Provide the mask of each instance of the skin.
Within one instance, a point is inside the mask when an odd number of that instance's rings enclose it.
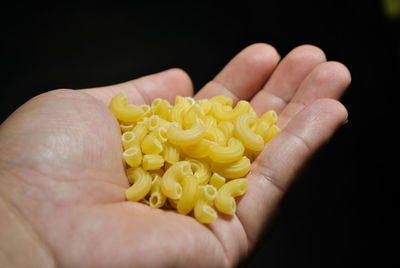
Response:
[[[54,90],[35,97],[17,109],[0,127],[0,261],[0,266],[9,267],[165,267],[231,267],[246,259],[253,249],[266,226],[270,223],[282,197],[308,160],[335,132],[347,120],[347,110],[338,100],[351,82],[350,73],[342,63],[327,61],[322,49],[309,45],[298,46],[282,59],[272,46],[260,43],[251,45],[240,52],[208,83],[193,97],[197,99],[223,95],[231,96],[235,101],[242,99],[249,100],[259,115],[270,109],[276,110],[279,115],[278,125],[283,129],[268,145],[253,163],[248,177],[248,192],[239,200],[236,216],[221,216],[210,225],[199,224],[194,218],[171,212],[152,209],[140,203],[126,202],[124,192],[128,186],[121,155],[120,132],[117,122],[107,107],[110,100],[116,93],[125,92],[130,103],[138,104],[149,103],[158,96],[173,102],[175,95],[193,96],[192,82],[185,72],[179,69],[172,69],[120,84],[105,87],[79,90]]]

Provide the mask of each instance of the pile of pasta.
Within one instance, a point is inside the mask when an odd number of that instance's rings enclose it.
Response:
[[[278,115],[272,110],[268,111],[259,118],[248,101],[241,100],[233,107],[233,100],[226,96],[216,96],[210,99],[195,100],[190,97],[176,96],[174,106],[164,99],[158,98],[149,105],[129,105],[124,92],[114,96],[110,102],[109,108],[118,120],[122,134],[123,158],[127,164],[126,175],[131,186],[126,190],[126,200],[142,202],[154,208],[176,209],[180,214],[193,215],[200,223],[210,223],[217,218],[217,211],[231,215],[236,211],[236,197],[244,194],[247,189],[247,179],[244,178],[250,170],[251,163],[264,147],[280,130],[276,125]]]

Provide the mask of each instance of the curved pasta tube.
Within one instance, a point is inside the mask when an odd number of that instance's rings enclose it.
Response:
[[[136,137],[138,142],[142,142],[143,138],[147,135],[148,131],[147,126],[146,128],[145,124],[137,124],[132,130],[136,135]]]
[[[125,150],[132,147],[136,147],[139,146],[139,142],[137,140],[136,135],[134,132],[130,131],[126,131],[121,137],[121,139],[123,147]]]
[[[278,117],[277,113],[273,110],[270,110],[266,112],[260,117],[260,120],[266,122],[268,125],[270,127],[276,123],[278,119]]]
[[[223,213],[231,215],[235,214],[236,208],[236,202],[234,198],[235,197],[242,195],[246,192],[248,184],[247,179],[241,178],[239,179],[232,180],[224,184],[218,191],[217,196],[215,200],[215,205],[218,210]]]
[[[205,116],[202,110],[198,104],[196,103],[190,107],[186,112],[184,115],[182,125],[183,129],[187,129],[191,128],[194,123],[196,123],[197,118],[201,119]]]
[[[182,180],[182,185],[183,189],[181,198],[178,200],[177,205],[177,209],[180,214],[184,214],[185,215],[189,213],[194,207],[197,200],[198,188],[198,184],[196,178],[192,175],[186,175]]]
[[[188,156],[195,158],[204,158],[208,156],[209,154],[209,146],[212,144],[214,144],[214,142],[208,140],[203,138],[197,143],[192,145],[186,146],[181,146],[182,151]]]
[[[212,103],[211,105],[211,102],[207,99],[199,99],[201,100],[197,100],[196,103],[198,104],[205,115],[210,111]]]
[[[211,108],[212,113],[217,120],[220,121],[231,121],[235,120],[238,116],[249,111],[250,107],[250,106],[249,102],[242,100],[240,101],[239,101],[235,107],[235,108],[231,109],[231,107],[222,105],[218,103],[214,103]]]
[[[160,183],[161,185],[161,177],[157,175],[155,175],[151,185],[149,201],[149,206],[153,208],[158,208],[163,207],[167,199],[166,196],[162,193]]]
[[[225,164],[212,162],[211,165],[211,169],[214,173],[215,172],[228,179],[234,179],[239,178],[245,176],[249,172],[251,165],[249,158],[248,158],[244,155],[241,159],[235,162]]]
[[[174,199],[179,199],[182,194],[182,187],[179,182],[186,176],[192,174],[190,163],[186,161],[181,161],[174,164],[166,170],[161,180],[161,189],[164,194],[169,198]]]
[[[185,130],[183,130],[176,124],[171,124],[167,131],[168,141],[173,144],[177,145],[186,146],[192,145],[198,142],[204,137],[205,133],[205,127],[201,120],[197,119],[195,124],[189,129]]]
[[[112,112],[118,120],[126,122],[134,122],[142,120],[144,117],[144,112],[139,106],[133,105],[129,105],[125,94],[121,92],[115,96],[111,99],[109,107]]]
[[[217,127],[222,131],[227,141],[228,140],[233,136],[234,127],[235,128],[232,122],[230,121],[223,121],[219,122]]]
[[[217,190],[213,185],[207,184],[208,185],[203,185],[199,186],[198,195],[199,193],[199,198],[205,201],[206,201],[210,206],[217,196],[218,191]]]
[[[128,201],[139,201],[145,197],[149,192],[151,187],[152,181],[152,176],[140,167],[138,167],[133,169],[129,169],[127,172],[128,180],[134,184],[128,188],[125,193]]]
[[[212,128],[207,129],[204,138],[205,139],[212,141],[222,146],[225,146],[227,141],[224,134],[220,129],[216,127],[212,127]]]
[[[211,175],[211,172],[208,164],[203,161],[195,159],[186,158],[185,161],[187,161],[190,163],[193,174],[197,181],[199,185],[203,185],[207,184],[209,179]]]
[[[137,147],[133,147],[129,148],[123,152],[123,157],[128,165],[131,167],[137,167],[141,164],[142,158],[142,154],[139,146],[135,146]]]
[[[169,142],[165,142],[167,143],[163,144],[163,156],[166,162],[173,164],[179,161],[180,159],[180,154],[179,150],[176,146],[169,143]]]
[[[264,147],[264,141],[262,137],[251,130],[251,126],[256,123],[256,119],[257,119],[256,115],[255,115],[251,113],[244,113],[237,117],[236,121],[235,119],[235,124],[234,135],[242,141],[244,146],[249,149],[255,151],[261,151]]]
[[[204,200],[200,199],[199,198],[195,205],[194,210],[194,215],[197,221],[201,222],[199,223],[203,223],[207,224],[210,223],[216,219],[218,215],[216,211]]]
[[[169,107],[170,105],[167,100],[164,100],[160,98],[156,98],[152,103],[150,107],[152,114],[157,115],[161,118],[166,119],[168,119],[169,113]]]
[[[156,134],[153,130],[153,132],[151,132],[147,135],[144,138],[141,144],[141,148],[144,154],[157,154],[162,152],[163,151],[163,147],[159,139],[158,140]]]
[[[242,158],[244,151],[244,147],[241,141],[233,137],[228,141],[228,146],[222,146],[218,144],[214,144],[209,147],[209,158],[213,161],[219,163],[230,163],[238,160]]]
[[[210,103],[218,103],[224,105],[232,106],[233,102],[232,98],[229,97],[224,95],[218,95],[220,96],[215,96],[210,99]]]
[[[209,180],[209,184],[213,186],[218,190],[221,186],[225,184],[226,180],[225,178],[218,174],[219,173],[214,172],[212,176],[211,176]]]
[[[131,131],[133,129],[134,125],[134,123],[126,122],[120,122],[119,126],[120,125],[121,132],[124,133],[128,131]]]
[[[265,141],[265,143],[267,143],[276,135],[280,132],[280,128],[275,125],[272,125],[268,130],[264,139]]]
[[[164,159],[161,155],[155,154],[147,154],[143,156],[142,161],[142,165],[145,171],[146,170],[156,170],[161,168],[164,164]]]

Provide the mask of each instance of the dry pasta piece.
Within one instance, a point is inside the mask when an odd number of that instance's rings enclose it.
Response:
[[[232,122],[230,121],[222,121],[218,123],[218,127],[223,133],[226,139],[227,140],[228,140],[233,136],[234,126]]]
[[[144,116],[144,114],[143,110],[139,107],[135,105],[129,105],[125,94],[121,92],[115,96],[114,96],[110,102],[109,108],[118,120],[126,122],[133,122],[142,120]]]
[[[260,117],[260,120],[266,122],[268,125],[270,127],[275,124],[278,120],[278,116],[276,112],[274,110],[270,110],[266,112]]]
[[[136,146],[138,147],[133,147],[129,148],[123,152],[123,157],[128,165],[131,167],[137,167],[141,164],[142,158],[142,154],[140,150],[140,147]]]
[[[139,201],[143,199],[149,192],[151,187],[152,182],[152,178],[150,174],[146,172],[143,168],[140,167],[134,168],[127,171],[128,180],[134,184],[126,190],[126,197],[128,201]]]
[[[165,172],[161,180],[161,189],[164,194],[169,198],[174,199],[179,199],[182,194],[182,187],[179,182],[183,179],[182,178],[192,173],[190,163],[186,161],[181,161],[174,164],[169,168]]]
[[[275,125],[273,125],[268,129],[268,133],[267,131],[266,136],[264,140],[265,140],[265,143],[267,143],[276,135],[280,132],[280,128]]]
[[[146,170],[156,170],[161,168],[164,164],[164,159],[161,155],[155,154],[147,154],[143,156],[142,161],[142,165],[145,171]]]
[[[211,171],[209,165],[205,162],[197,159],[187,158],[184,160],[187,161],[190,163],[193,174],[197,181],[199,185],[203,185],[207,184],[209,179],[211,175]]]
[[[164,145],[163,143],[163,156],[166,162],[173,164],[179,161],[180,159],[180,154],[179,149],[177,146],[173,145],[168,142],[167,141]]]
[[[234,198],[235,197],[242,195],[246,192],[248,184],[246,179],[241,178],[239,179],[231,180],[223,185],[218,191],[217,196],[215,200],[215,205],[218,210],[226,214],[233,215],[236,210],[236,202]]]
[[[208,140],[203,138],[197,143],[192,145],[186,146],[181,146],[182,151],[187,155],[194,158],[202,159],[208,156],[209,154],[209,148],[211,144],[214,144],[214,142]]]
[[[177,211],[181,214],[187,215],[194,207],[197,200],[198,188],[198,184],[196,178],[192,175],[186,175],[182,180],[182,185],[183,189],[181,198],[178,200],[177,205]]]
[[[207,224],[212,222],[216,219],[218,215],[217,213],[208,203],[201,199],[199,199],[196,203],[194,209],[194,216],[198,222]]]
[[[217,173],[226,178],[230,179],[234,179],[238,178],[243,177],[249,172],[251,164],[249,158],[245,157],[244,155],[241,159],[235,162],[224,164],[212,162],[211,165],[211,169],[212,171]]]
[[[121,137],[121,139],[123,147],[125,150],[132,147],[138,147],[139,145],[139,143],[134,132],[130,131],[126,131]]]
[[[250,104],[246,101],[242,100],[237,103],[237,105],[233,109],[229,106],[225,105],[225,106],[218,103],[214,103],[211,108],[212,113],[215,118],[219,121],[232,121],[234,120],[241,114],[248,112],[250,108]]]
[[[209,147],[209,156],[211,160],[217,163],[229,163],[234,162],[242,158],[244,151],[244,147],[241,141],[233,137],[228,141],[228,146],[222,146],[218,144],[214,144]]]
[[[151,185],[149,201],[149,206],[153,208],[161,208],[165,203],[167,198],[166,197],[162,192],[161,189],[161,178],[159,175],[155,175]]]
[[[209,184],[213,186],[218,190],[221,186],[225,184],[226,180],[224,177],[215,172],[214,172],[212,176],[210,177]]]
[[[186,146],[192,145],[198,142],[204,137],[205,133],[205,127],[201,120],[197,119],[196,123],[189,129],[185,130],[181,129],[179,125],[173,124],[171,124],[167,131],[168,141],[172,143],[173,144],[179,145]]]
[[[257,119],[256,115],[255,115],[251,113],[246,113],[239,115],[236,120],[235,123],[234,135],[243,142],[243,145],[247,148],[254,151],[261,151],[264,147],[264,141],[262,137],[251,130],[251,126],[256,123],[256,119]]]

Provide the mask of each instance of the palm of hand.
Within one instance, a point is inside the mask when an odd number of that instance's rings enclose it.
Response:
[[[1,149],[7,153],[8,172],[20,180],[10,182],[10,202],[20,209],[58,265],[77,267],[170,266],[182,266],[190,264],[200,264],[207,267],[233,265],[253,246],[264,222],[275,207],[288,183],[303,163],[294,163],[289,173],[268,167],[263,163],[268,162],[272,167],[280,165],[272,163],[271,156],[276,154],[283,160],[290,157],[278,153],[278,148],[299,146],[288,153],[295,157],[308,155],[333,133],[338,124],[343,120],[343,114],[327,119],[316,118],[315,107],[303,115],[297,121],[286,115],[286,122],[280,124],[288,130],[280,140],[292,141],[285,145],[279,140],[272,144],[270,151],[262,153],[249,174],[249,194],[243,198],[238,207],[238,216],[220,218],[208,226],[199,224],[195,219],[172,212],[152,209],[140,203],[126,202],[124,193],[128,185],[121,156],[122,152],[119,127],[106,105],[112,95],[120,91],[128,90],[127,85],[84,91],[55,91],[36,97],[20,108],[3,126],[3,136],[12,141]],[[301,131],[305,124],[299,121],[322,125],[328,129],[310,144],[306,134]],[[158,78],[146,77],[135,83],[153,87]],[[221,94],[215,88],[207,94],[206,88],[198,94],[202,97]],[[130,97],[141,95],[144,101],[143,94],[129,86]],[[166,97],[170,92],[154,91],[153,97]],[[186,87],[176,80],[169,87]],[[336,94],[346,86],[336,86]],[[334,103],[326,113],[332,113]],[[291,107],[288,103],[281,111]],[[317,112],[324,110],[320,104]],[[257,107],[257,95],[253,100]]]

